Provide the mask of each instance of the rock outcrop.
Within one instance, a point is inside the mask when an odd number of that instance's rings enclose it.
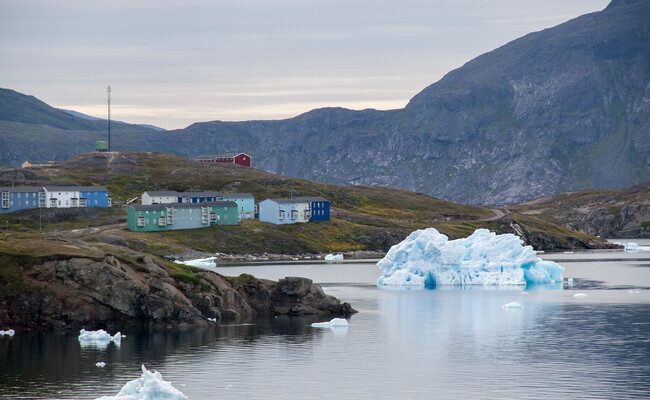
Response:
[[[22,290],[0,293],[0,326],[7,326],[49,330],[53,329],[106,328],[113,330],[131,326],[166,328],[180,328],[214,323],[207,319],[214,319],[217,323],[243,321],[266,315],[308,315],[349,316],[355,312],[350,305],[324,293],[321,287],[304,278],[286,278],[277,282],[257,279],[249,275],[231,278],[209,271],[169,264],[149,256],[140,256],[132,260],[125,260],[111,254],[98,259],[79,257],[49,260],[21,266]]]

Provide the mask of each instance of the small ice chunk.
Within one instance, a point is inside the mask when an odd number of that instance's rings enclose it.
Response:
[[[637,294],[641,292],[638,290],[628,290],[628,293],[635,294]]]
[[[520,304],[514,301],[503,305],[502,307],[506,309],[517,309],[522,308],[524,307]]]
[[[584,298],[588,296],[587,294],[583,293],[577,293],[572,296],[575,298]]]
[[[216,324],[217,320],[216,317],[214,318],[207,317],[207,320],[211,322],[215,322]]]
[[[327,322],[315,323],[311,323],[311,327],[316,328],[328,328],[345,327],[349,326],[348,322],[346,319],[340,318],[335,318]]]
[[[572,277],[568,277],[570,278],[567,278],[567,284],[568,286],[572,286],[574,285],[574,281]]]
[[[529,292],[523,291],[521,292],[520,293],[520,294],[525,295],[529,295]]]
[[[13,337],[15,335],[15,331],[13,329],[10,329],[6,330],[0,330],[0,336],[8,336]]]
[[[94,365],[96,366],[100,368],[101,368],[105,367],[106,363],[104,362],[98,362]]]
[[[344,260],[344,256],[341,254],[329,254],[324,257],[325,262],[326,261],[342,261]]]
[[[79,334],[78,339],[82,347],[83,346],[96,347],[102,349],[106,348],[111,342],[118,346],[121,344],[122,335],[119,331],[115,335],[111,335],[102,329],[95,331],[86,331],[85,329],[81,329]]]
[[[152,372],[148,370],[142,364],[142,375],[140,378],[127,382],[115,396],[104,396],[95,400],[185,400],[189,399],[182,392],[172,386],[171,382],[165,381],[160,373],[156,371]]]
[[[635,242],[629,242],[624,245],[624,250],[627,251],[650,251],[650,246],[642,246]]]

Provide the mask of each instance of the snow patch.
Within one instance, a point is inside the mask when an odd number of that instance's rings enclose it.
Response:
[[[189,399],[183,393],[172,386],[171,382],[165,381],[160,373],[156,371],[152,372],[148,370],[142,364],[142,375],[140,378],[127,382],[115,396],[104,396],[95,400],[184,400]]]
[[[9,330],[0,330],[0,336],[6,336],[13,337],[15,334],[15,330],[11,329],[7,329]]]
[[[194,267],[206,269],[212,269],[216,268],[216,257],[208,257],[210,258],[198,259],[189,260],[183,261],[177,260],[173,261],[178,264],[181,264]]]
[[[503,305],[502,307],[506,309],[519,309],[524,307],[520,304],[514,301]]]
[[[348,321],[346,319],[340,318],[335,318],[327,322],[315,323],[311,323],[311,327],[316,328],[329,328],[344,327],[348,327],[349,325]]]
[[[469,237],[450,241],[447,236],[440,233],[435,228],[429,228],[412,232],[405,240],[391,248],[384,258],[376,264],[383,274],[377,281],[377,285],[420,286],[433,288],[439,285],[506,285],[553,284],[562,282],[564,268],[555,262],[543,260],[537,256],[532,246],[523,246],[523,240],[512,234],[504,234],[498,235],[486,229],[478,229]]]

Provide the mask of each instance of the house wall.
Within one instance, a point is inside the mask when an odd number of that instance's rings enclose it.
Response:
[[[330,221],[330,201],[312,201],[310,204],[310,210],[311,216],[309,220],[314,222],[319,221]]]
[[[145,192],[141,197],[141,205],[161,204],[174,203],[178,202],[177,196],[152,196]]]
[[[163,231],[169,229],[165,226],[158,226],[158,218],[162,217],[166,217],[166,212],[164,209],[158,210],[153,210],[139,211],[132,207],[129,207],[127,214],[127,225],[129,230],[139,232],[148,232]],[[138,226],[138,217],[143,217],[145,222],[145,226]]]
[[[238,225],[239,221],[238,212],[238,208],[234,206],[212,206],[212,212],[217,215],[217,222],[212,224],[223,225]]]
[[[276,224],[291,224],[295,223],[308,222],[309,203],[277,203],[271,200],[265,200],[259,204],[259,217],[260,221]],[[297,217],[293,220],[291,212],[295,210],[297,213]],[[284,211],[285,215],[285,218],[280,218],[280,211]]]
[[[46,190],[46,208],[70,208],[79,206],[79,191],[72,191],[68,190],[60,191],[52,191]]]
[[[251,157],[245,154],[238,154],[234,159],[234,163],[245,167],[251,167],[252,163]]]
[[[0,190],[0,197],[4,191],[9,195],[9,208],[2,208],[0,205],[0,213],[9,213],[22,210],[29,209],[38,208],[38,192],[34,192],[20,191],[16,192]]]
[[[270,200],[265,200],[259,203],[259,220],[262,222],[266,222],[274,224],[279,224],[278,214],[279,206],[277,203]]]
[[[228,201],[232,201],[237,204],[237,208],[239,219],[247,219],[254,218],[254,198],[231,197],[225,196],[220,200]]]
[[[82,191],[80,194],[80,198],[85,198],[88,202],[88,207],[92,207],[105,208],[109,207],[109,197],[107,191]]]

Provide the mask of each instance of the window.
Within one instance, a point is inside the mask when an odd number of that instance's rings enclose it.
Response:
[[[145,225],[145,221],[144,217],[140,217],[140,215],[137,219],[137,226],[140,227],[144,227]]]
[[[279,210],[279,219],[285,219],[285,211],[283,210]]]
[[[296,210],[291,210],[291,218],[292,220],[296,220],[298,217],[298,211]]]
[[[20,198],[21,198],[22,193],[17,193],[17,197]]]
[[[163,216],[162,216],[158,218],[158,225],[161,226],[166,226],[166,218]]]

